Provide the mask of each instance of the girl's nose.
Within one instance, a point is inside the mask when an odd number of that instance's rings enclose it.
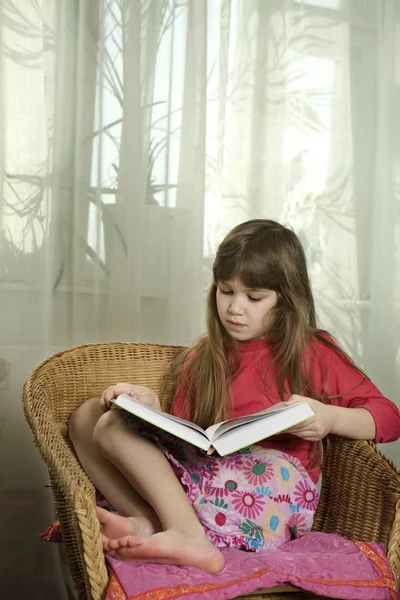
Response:
[[[243,312],[243,307],[237,299],[232,299],[232,301],[229,307],[229,311],[233,314],[242,314]]]

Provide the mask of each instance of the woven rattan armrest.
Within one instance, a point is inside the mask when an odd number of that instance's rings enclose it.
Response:
[[[347,440],[336,436],[329,436],[327,450],[323,465],[322,486],[318,508],[314,522],[313,530],[331,532],[341,535],[353,540],[380,542],[384,543],[390,564],[396,577],[400,577],[400,473],[393,463],[383,456],[372,442]]]
[[[96,600],[103,598],[108,581],[108,575],[105,563],[99,524],[95,512],[95,488],[83,470],[65,435],[67,429],[66,424],[55,420],[46,398],[46,387],[41,389],[42,402],[25,406],[25,414],[30,423],[36,444],[48,468],[58,518],[60,525],[65,548],[65,554],[79,598],[92,598]],[[29,380],[25,387],[24,396],[28,397],[31,392]]]

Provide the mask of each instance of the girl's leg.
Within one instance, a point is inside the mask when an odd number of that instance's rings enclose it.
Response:
[[[105,456],[124,476],[138,493],[144,498],[157,514],[163,531],[149,537],[129,536],[109,540],[107,550],[120,560],[137,560],[147,562],[157,562],[198,567],[211,573],[220,571],[223,566],[223,555],[209,541],[180,483],[167,460],[162,453],[152,442],[133,432],[123,417],[122,411],[113,409],[100,417],[94,431],[94,442]]]
[[[96,509],[102,527],[103,539],[105,543],[111,538],[116,538],[132,533],[139,535],[150,535],[162,529],[156,514],[149,504],[135,491],[123,475],[115,468],[113,464],[104,457],[93,441],[93,433],[98,421],[104,414],[100,407],[100,402],[98,398],[93,398],[81,405],[72,415],[69,422],[68,431],[69,437],[73,444],[82,466],[95,486],[108,499],[119,514],[126,517],[130,517],[130,522],[121,522],[117,516],[101,508]]]

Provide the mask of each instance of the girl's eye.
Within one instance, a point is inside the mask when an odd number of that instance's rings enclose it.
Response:
[[[253,302],[257,302],[261,301],[262,298],[257,298],[250,296],[248,296],[248,299]]]
[[[225,295],[229,295],[233,294],[233,291],[229,290],[224,290],[220,288],[220,292]]]

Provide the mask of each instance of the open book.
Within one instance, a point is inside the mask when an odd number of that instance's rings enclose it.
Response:
[[[162,412],[145,405],[125,394],[121,394],[113,400],[114,404],[161,429],[206,451],[210,454],[215,450],[222,456],[229,454],[281,432],[314,416],[314,412],[307,403],[298,403],[287,407],[282,403],[256,413],[247,416],[230,419],[211,426],[205,430],[195,424],[167,413]]]

